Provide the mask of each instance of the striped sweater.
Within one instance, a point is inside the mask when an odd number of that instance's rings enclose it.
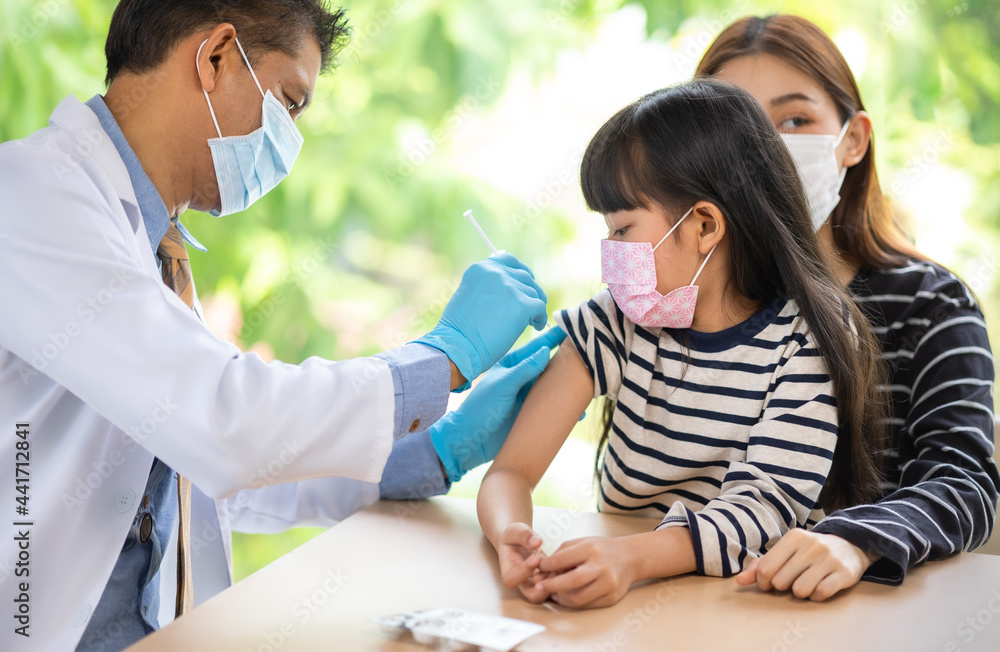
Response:
[[[859,307],[867,314],[880,340],[891,373],[889,385],[882,389],[893,405],[892,446],[886,453],[885,497],[876,504],[836,511],[816,526],[814,531],[837,535],[882,558],[869,568],[863,579],[892,584],[901,583],[909,566],[982,545],[988,540],[994,524],[1000,481],[993,459],[993,396],[994,366],[982,312],[967,287],[950,272],[932,263],[916,262],[902,268],[886,270],[861,270],[850,285]]]
[[[737,572],[794,527],[809,525],[823,513],[812,513],[830,467],[838,431],[836,406],[826,366],[794,301],[775,301],[741,324],[717,333],[639,327],[622,315],[606,289],[581,306],[558,313],[555,317],[581,355],[594,380],[594,395],[615,400],[615,412],[601,475],[600,511],[663,517],[659,527],[689,527],[693,539],[698,572],[726,577]]]

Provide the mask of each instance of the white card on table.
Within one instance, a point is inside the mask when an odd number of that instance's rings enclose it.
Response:
[[[416,641],[423,644],[446,644],[448,649],[459,650],[477,646],[482,650],[507,652],[525,640],[545,630],[544,626],[526,621],[450,608],[439,608],[430,610],[395,614],[373,619],[385,629],[394,630],[408,630],[412,632]]]

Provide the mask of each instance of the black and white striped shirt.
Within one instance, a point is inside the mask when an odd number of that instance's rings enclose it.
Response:
[[[892,426],[893,442],[885,457],[885,497],[875,505],[859,506],[834,512],[817,525],[813,531],[837,535],[883,558],[871,566],[863,578],[890,584],[902,583],[907,567],[982,545],[988,540],[994,524],[1000,479],[993,461],[993,399],[994,365],[982,312],[966,286],[947,270],[930,262],[914,262],[903,268],[884,270],[860,270],[850,288],[879,338],[891,373],[890,386],[883,388],[893,407]]]
[[[794,301],[778,300],[741,324],[717,333],[639,327],[622,315],[606,289],[581,306],[557,313],[556,319],[582,356],[594,380],[594,396],[606,395],[617,403],[602,471],[599,504],[600,510],[663,517],[661,527],[688,526],[693,537],[699,573],[724,577],[736,573],[793,527],[809,525],[823,513],[812,513],[830,467],[838,432],[836,404],[826,366]]]

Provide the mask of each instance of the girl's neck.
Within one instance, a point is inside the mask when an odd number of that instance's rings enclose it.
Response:
[[[703,297],[699,287],[699,296],[691,330],[704,333],[714,333],[730,328],[745,321],[754,315],[761,307],[760,303],[734,293],[726,293],[730,296],[719,293],[710,292],[707,297]]]
[[[732,273],[728,263],[729,257],[728,242],[724,241],[718,244],[718,249],[703,270],[698,283],[699,288],[695,313],[692,323],[691,330],[704,333],[712,333],[722,331],[745,321],[754,315],[761,307],[759,303],[735,292],[729,280]]]

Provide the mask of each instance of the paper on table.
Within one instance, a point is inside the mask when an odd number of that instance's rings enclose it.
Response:
[[[391,631],[410,630],[418,643],[430,645],[447,644],[447,649],[460,650],[477,646],[485,652],[507,652],[525,640],[545,630],[544,626],[520,620],[450,608],[440,608],[423,611],[400,613],[373,619],[381,625],[384,630]]]

